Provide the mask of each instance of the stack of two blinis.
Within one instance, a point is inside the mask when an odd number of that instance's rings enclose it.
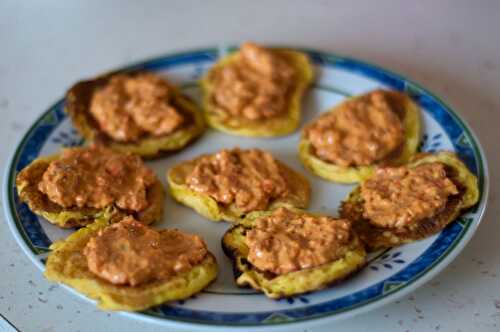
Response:
[[[183,148],[203,133],[205,124],[227,134],[256,137],[282,136],[294,132],[300,124],[302,98],[313,77],[313,69],[306,55],[292,50],[266,48],[247,42],[239,50],[224,58],[208,71],[200,83],[203,94],[202,110],[175,86],[156,75],[144,72],[114,73],[76,84],[68,93],[66,110],[75,126],[90,145],[63,150],[60,154],[35,160],[17,175],[19,197],[36,213],[62,228],[82,227],[67,238],[52,245],[45,272],[48,279],[65,283],[99,302],[100,308],[112,310],[140,310],[169,301],[186,298],[202,290],[215,280],[218,272],[217,262],[201,237],[172,229],[155,230],[147,226],[163,216],[164,193],[160,181],[141,159],[158,157]],[[236,285],[251,287],[274,299],[318,290],[342,281],[361,269],[366,264],[368,252],[418,240],[437,233],[478,200],[477,179],[453,153],[417,154],[421,127],[419,109],[408,95],[394,91],[376,90],[360,96],[351,97],[304,127],[298,148],[299,158],[306,169],[328,181],[359,184],[339,206],[339,218],[308,212],[312,188],[305,177],[263,149],[223,149],[213,154],[205,154],[178,164],[166,172],[171,197],[212,221],[226,221],[233,224],[221,239],[223,251],[233,262]]]

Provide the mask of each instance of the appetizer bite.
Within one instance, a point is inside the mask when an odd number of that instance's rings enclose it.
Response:
[[[134,311],[141,310],[170,301],[184,299],[196,294],[209,285],[216,277],[218,269],[214,256],[208,251],[205,243],[201,237],[185,233],[175,229],[164,229],[158,231],[148,227],[129,216],[110,226],[105,220],[100,220],[77,231],[64,240],[54,243],[51,247],[52,251],[47,260],[45,275],[49,280],[66,284],[89,297],[98,301],[98,305],[101,309]]]
[[[478,201],[479,195],[477,179],[459,159],[455,154],[448,152],[440,152],[436,154],[417,154],[408,165],[397,167],[385,167],[377,169],[374,175],[355,189],[341,205],[340,214],[342,218],[347,218],[353,221],[353,227],[370,250],[375,250],[399,245],[419,240],[437,233],[459,216],[461,211],[474,205]]]
[[[281,206],[304,208],[308,206],[310,198],[310,186],[307,179],[275,158],[268,152],[257,149],[243,150],[237,148],[230,150],[224,150],[212,155],[204,155],[189,161],[184,162],[170,169],[167,174],[167,179],[173,198],[179,202],[194,209],[200,214],[209,219],[215,221],[223,220],[232,222],[236,222],[242,219],[249,213],[254,211],[271,210]]]
[[[179,150],[196,138],[204,131],[204,120],[195,103],[186,96],[182,94],[180,90],[156,74],[144,72],[114,73],[102,76],[92,80],[79,82],[70,89],[66,96],[66,106],[65,110],[70,116],[74,126],[87,141],[99,141],[114,150],[122,152],[128,152],[148,158],[156,157],[163,152]]]
[[[295,131],[300,122],[301,112],[301,102],[303,95],[313,78],[313,70],[307,56],[300,52],[284,49],[270,49],[248,42],[242,45],[239,51],[227,56],[222,59],[206,74],[201,83],[204,94],[204,99],[203,103],[206,121],[211,127],[226,133],[244,136],[267,137],[285,135]]]
[[[17,191],[21,200],[26,203],[32,212],[45,218],[51,223],[63,228],[77,227],[86,225],[98,218],[110,220],[127,215],[132,215],[145,224],[149,224],[161,218],[163,211],[164,192],[161,183],[152,170],[146,167],[141,159],[136,155],[118,153],[102,146],[92,145],[91,146],[64,149],[60,154],[36,159],[25,168],[17,175],[16,182]]]
[[[420,134],[420,115],[418,107],[407,95],[394,91],[377,90],[357,97],[351,98],[334,107],[331,111],[324,113],[306,127],[303,131],[301,140],[299,144],[299,156],[304,166],[320,177],[334,182],[347,183],[359,182],[372,174],[376,165],[396,165],[406,163],[417,150]]]
[[[225,233],[222,244],[225,253],[233,261],[236,283],[242,287],[249,286],[264,293],[270,298],[281,298],[318,290],[333,285],[353,274],[364,266],[366,259],[366,252],[361,242],[351,228],[351,222],[345,219],[336,219],[326,216],[313,215],[303,211],[281,208],[272,212],[252,213],[240,224],[234,226]]]

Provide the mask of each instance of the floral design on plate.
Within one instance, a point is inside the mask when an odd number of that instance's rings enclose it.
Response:
[[[156,322],[174,328],[182,325],[192,327],[215,326],[218,331],[223,329],[232,330],[232,326],[246,327],[270,325],[287,329],[292,322],[296,328],[307,328],[309,320],[322,318],[331,320],[352,316],[402,296],[431,278],[452,261],[472,236],[480,221],[486,204],[488,188],[487,165],[478,141],[464,122],[436,96],[418,85],[396,74],[357,60],[313,50],[303,50],[308,54],[316,69],[316,79],[304,101],[304,122],[348,97],[381,87],[407,92],[422,109],[423,132],[421,150],[428,152],[439,150],[453,150],[478,177],[481,196],[480,204],[435,236],[413,244],[389,250],[369,263],[368,267],[352,278],[330,289],[278,301],[270,300],[258,293],[237,289],[233,279],[231,265],[220,249],[220,238],[225,230],[224,225],[207,222],[193,212],[168,200],[168,215],[175,216],[159,222],[158,227],[175,227],[202,235],[218,257],[220,272],[218,279],[206,292],[182,301],[162,305],[140,313],[120,313],[137,319]],[[55,153],[62,148],[81,144],[81,139],[73,128],[64,112],[64,99],[48,109],[30,128],[18,146],[9,164],[3,190],[3,200],[8,223],[17,241],[36,266],[42,270],[51,243],[70,234],[72,230],[61,230],[36,216],[20,201],[15,189],[15,175],[37,157]],[[201,97],[200,90],[195,82],[219,57],[235,48],[224,49],[211,48],[165,56],[133,65],[123,70],[151,70],[165,75],[188,90],[193,99],[199,101]],[[159,174],[176,162],[221,148],[260,146],[263,140],[229,136],[216,132],[209,132],[195,144],[174,155],[147,163]],[[333,213],[340,202],[352,188],[348,186],[331,184],[310,176],[315,193],[311,205],[311,210]],[[294,135],[279,139],[265,141],[265,147],[285,162],[297,165],[295,145],[300,134],[298,130]]]

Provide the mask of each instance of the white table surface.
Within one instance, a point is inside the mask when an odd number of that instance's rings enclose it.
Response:
[[[246,40],[312,47],[361,58],[401,73],[423,84],[450,104],[470,123],[485,148],[492,173],[500,169],[500,1],[258,1],[245,2],[229,1],[29,1],[2,0],[0,4],[0,165],[3,174],[6,162],[18,139],[39,114],[63,94],[68,87],[77,80],[141,59],[177,50]],[[352,319],[333,323],[307,331],[470,331],[500,331],[500,221],[494,217],[500,215],[498,199],[499,176],[491,173],[491,192],[488,210],[477,233],[460,256],[434,280],[400,301]],[[5,223],[0,222],[0,313],[21,331],[154,331],[159,327],[101,311],[57,286],[48,283],[16,244]],[[0,330],[7,325],[0,322]]]

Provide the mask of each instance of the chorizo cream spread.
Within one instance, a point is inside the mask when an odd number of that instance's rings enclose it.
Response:
[[[444,209],[449,196],[458,194],[458,190],[455,185],[447,176],[444,164],[436,162],[423,164],[414,168],[400,167],[390,167],[378,169],[373,177],[361,184],[361,196],[364,201],[364,217],[369,219],[375,225],[395,228],[409,226],[423,219],[432,217]]]
[[[106,148],[93,145],[85,148],[76,148],[63,150],[60,158],[51,162],[38,185],[38,189],[47,195],[50,200],[65,208],[74,207],[88,207],[100,209],[115,203],[118,207],[126,210],[141,211],[149,205],[147,199],[147,188],[157,181],[155,175],[151,169],[147,168],[138,156],[117,153]]]
[[[349,244],[351,225],[348,220],[342,219],[337,220],[326,216],[317,217],[293,212],[284,208],[280,208],[268,216],[256,220],[254,227],[246,233],[245,241],[249,249],[248,260],[259,270],[271,272],[278,275],[304,269],[316,267],[333,261],[340,258],[345,251],[345,245]]]
[[[172,89],[166,81],[158,76],[150,73],[142,73],[135,75],[119,74],[112,76],[107,84],[93,94],[89,110],[103,131],[116,141],[135,141],[145,134],[159,136],[171,133],[183,123],[184,117],[171,105]]]
[[[347,101],[340,105],[338,109],[333,112],[327,112],[307,128],[306,135],[315,150],[316,155],[322,159],[344,167],[370,165],[383,159],[400,147],[404,140],[404,130],[397,112],[396,98],[391,97],[396,93],[378,90],[352,100]]]
[[[186,179],[186,183],[192,190],[209,195],[218,202],[227,205],[234,202],[237,207],[244,212],[265,209],[271,200],[281,197],[287,194],[289,190],[289,186],[282,174],[280,165],[270,153],[257,149],[241,150],[238,148],[230,150],[223,150],[213,155],[200,158],[197,162],[193,170]]]
[[[238,60],[216,69],[211,77],[214,84],[213,100],[217,112],[222,114],[246,118],[250,120],[261,120],[279,115],[286,111],[288,106],[287,97],[294,84],[295,68],[277,53],[251,43],[244,43],[240,49]]]
[[[98,276],[114,284],[135,286],[149,282],[165,280],[172,276],[189,270],[204,259],[208,253],[204,242],[199,236],[184,233],[174,229],[166,229],[159,231],[150,228],[138,222],[132,217],[127,217],[121,221],[99,231],[97,235],[89,240],[84,250],[89,270]]]

